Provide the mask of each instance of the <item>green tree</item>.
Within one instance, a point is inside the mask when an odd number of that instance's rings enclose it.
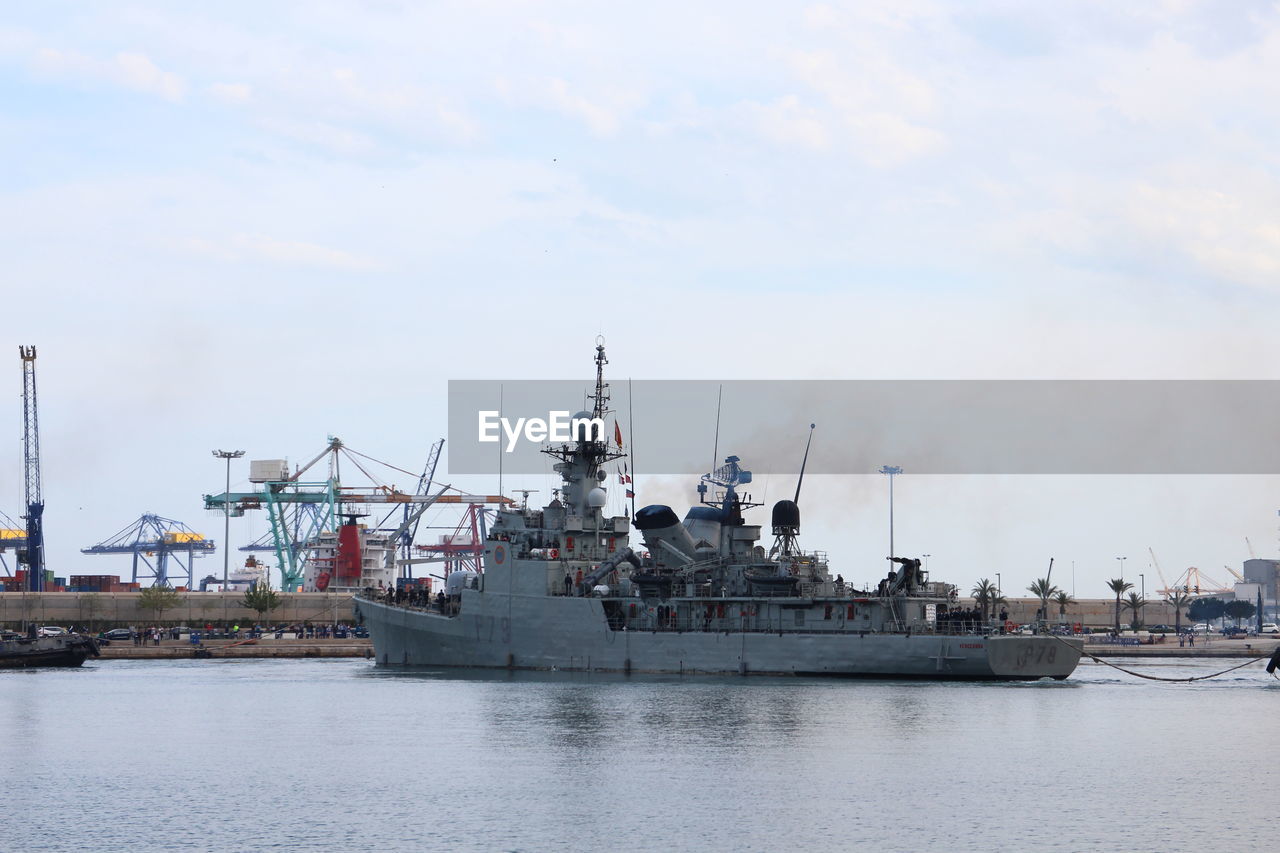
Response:
[[[81,593],[77,598],[80,614],[79,619],[82,624],[86,624],[90,633],[93,633],[97,617],[103,612],[103,604],[99,593]]]
[[[1060,620],[1065,622],[1065,615],[1067,607],[1076,603],[1075,598],[1064,590],[1059,590],[1052,596],[1052,600],[1058,605]]]
[[[1217,597],[1196,599],[1188,608],[1188,616],[1195,622],[1201,622],[1210,623],[1223,617],[1225,610],[1225,603]]]
[[[1057,586],[1051,584],[1047,578],[1040,578],[1035,581],[1026,589],[1041,600],[1041,618],[1047,620],[1048,618],[1048,600],[1056,595],[1059,590]]]
[[[244,607],[256,611],[261,619],[262,615],[277,609],[281,604],[280,596],[273,590],[267,582],[254,581],[245,593],[240,603]]]
[[[1131,629],[1137,631],[1141,626],[1142,622],[1141,618],[1142,610],[1145,606],[1146,602],[1139,593],[1134,592],[1130,592],[1127,598],[1124,602],[1124,607],[1131,611]]]
[[[172,587],[156,585],[142,590],[140,594],[139,607],[155,613],[155,621],[160,624],[164,612],[178,607],[181,603],[181,596]]]
[[[1195,600],[1189,595],[1181,591],[1177,591],[1168,597],[1167,603],[1174,608],[1175,618],[1175,632],[1180,634],[1180,622],[1182,610],[1190,605]]]
[[[1120,634],[1120,622],[1121,600],[1122,594],[1132,589],[1133,584],[1118,578],[1108,581],[1108,588],[1115,593],[1115,630],[1116,634]]]
[[[1233,619],[1238,627],[1240,619],[1246,619],[1254,615],[1256,608],[1254,603],[1244,600],[1232,600],[1224,604],[1224,611],[1225,615]]]
[[[987,621],[989,610],[997,593],[996,587],[988,578],[982,578],[976,584],[971,592],[971,596],[981,610],[983,622]]]

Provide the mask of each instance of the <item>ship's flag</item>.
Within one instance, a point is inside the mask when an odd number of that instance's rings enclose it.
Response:
[[[626,479],[621,469],[618,469],[618,476],[619,484],[626,485]]]
[[[635,496],[634,491],[629,488],[625,490],[625,497],[632,500]]]
[[[624,484],[631,483],[632,481],[627,464],[624,461],[622,468],[621,475],[623,479],[620,481]]]
[[[615,441],[619,448],[622,448],[623,444],[622,434],[618,423],[615,419]]]

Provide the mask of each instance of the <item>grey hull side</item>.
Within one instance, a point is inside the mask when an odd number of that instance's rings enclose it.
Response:
[[[965,679],[1012,679],[1065,678],[1075,669],[1083,648],[1082,641],[1049,636],[967,636],[920,634],[801,632],[610,631],[600,601],[587,598],[514,596],[466,591],[460,615],[452,616],[361,600],[356,605],[371,635],[378,665],[540,669],[658,673],[767,674]]]

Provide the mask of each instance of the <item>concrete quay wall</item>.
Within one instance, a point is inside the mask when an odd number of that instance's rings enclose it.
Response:
[[[211,659],[284,658],[327,658],[344,657],[373,658],[373,649],[370,639],[353,638],[339,639],[296,639],[284,638],[277,640],[271,634],[252,642],[228,640],[211,640],[201,642],[198,646],[186,640],[163,640],[159,646],[150,642],[135,646],[131,641],[114,641],[100,648],[101,659],[177,659],[181,660],[196,658],[198,648]]]
[[[199,626],[206,623],[219,624],[225,619],[228,624],[250,625],[260,621],[264,623],[299,623],[308,621],[314,624],[352,623],[352,596],[348,594],[326,593],[279,593],[282,602],[279,608],[262,616],[240,604],[243,593],[201,592],[179,592],[179,607],[164,611],[158,621],[155,613],[139,606],[141,592],[98,593],[70,592],[33,593],[0,592],[0,626],[16,629],[24,622],[67,627],[80,624],[100,631],[104,627],[153,625],[157,624]]]
[[[1103,599],[1081,599],[1067,607],[1065,614],[1061,619],[1069,623],[1080,623],[1084,626],[1102,628],[1114,626],[1115,618],[1115,598]],[[1034,598],[1010,598],[1007,605],[1010,621],[1020,624],[1034,621],[1036,610],[1041,606],[1039,600]],[[1142,612],[1142,622],[1146,625],[1166,624],[1171,626],[1175,624],[1174,607],[1159,601],[1149,600]],[[1120,610],[1121,628],[1128,628],[1132,618],[1132,612],[1123,606]],[[1049,620],[1056,623],[1060,618],[1057,606],[1051,600],[1049,608]],[[960,606],[970,607],[975,606],[972,599],[960,598]],[[1182,625],[1188,625],[1185,609],[1182,616]]]
[[[70,592],[48,593],[2,592],[0,596],[0,625],[16,629],[24,620],[49,625],[135,626],[157,624],[155,614],[138,607],[139,592],[99,593]],[[242,593],[202,592],[179,592],[180,607],[163,613],[160,623],[170,625],[220,624],[225,617],[228,623],[251,624],[260,619],[256,613],[240,605]],[[324,593],[280,593],[282,604],[280,608],[262,617],[261,621],[273,623],[311,622],[315,624],[352,621],[352,597],[348,594]],[[1103,629],[1114,624],[1115,598],[1104,599],[1082,599],[1067,607],[1063,621]],[[1040,601],[1032,598],[1010,598],[1007,605],[1010,621],[1021,624],[1033,621]],[[1150,601],[1143,610],[1144,625],[1175,624],[1173,607],[1158,601]],[[1131,618],[1130,611],[1121,607],[1121,626],[1127,628]],[[974,607],[973,599],[961,597],[956,604],[962,607]],[[1050,603],[1050,621],[1060,621],[1057,607]],[[1182,623],[1188,623],[1184,611]]]

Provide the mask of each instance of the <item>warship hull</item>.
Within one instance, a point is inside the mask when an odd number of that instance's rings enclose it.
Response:
[[[1082,640],[1052,636],[910,633],[832,630],[614,630],[609,624],[602,600],[592,598],[515,596],[466,590],[457,616],[358,598],[357,615],[369,629],[379,666],[494,668],[637,673],[788,675],[956,680],[1007,680],[1064,679],[1075,669],[1083,649]]]
[[[92,638],[76,635],[33,638],[22,638],[0,641],[0,668],[65,667],[80,667],[89,656],[99,656],[98,645]]]

